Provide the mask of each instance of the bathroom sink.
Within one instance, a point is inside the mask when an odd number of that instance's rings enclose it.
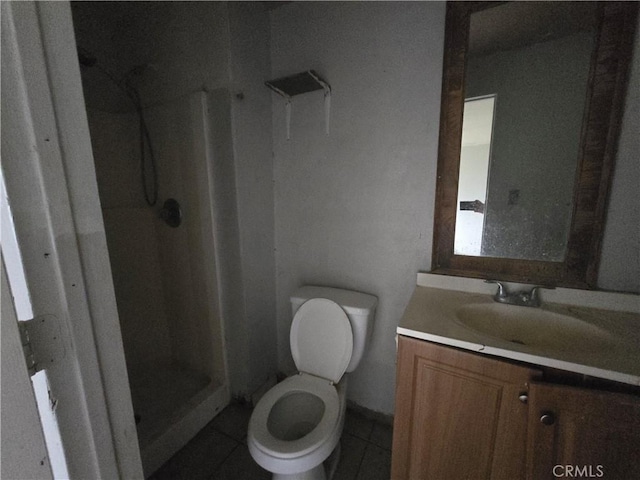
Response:
[[[491,304],[483,303],[464,305],[456,310],[457,321],[466,327],[487,336],[540,350],[583,351],[592,351],[611,347],[613,343],[609,333],[593,325],[575,317],[539,308],[523,307],[495,303]]]

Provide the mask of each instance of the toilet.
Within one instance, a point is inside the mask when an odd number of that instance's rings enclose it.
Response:
[[[344,424],[346,407],[347,373],[354,371],[362,358],[371,335],[377,298],[371,295],[331,287],[305,286],[296,291],[291,298],[293,318],[290,333],[291,352],[299,373],[289,377],[269,390],[257,403],[250,419],[247,440],[250,453],[256,462],[265,469],[273,473],[273,479],[326,480],[333,476],[340,456],[340,438]]]

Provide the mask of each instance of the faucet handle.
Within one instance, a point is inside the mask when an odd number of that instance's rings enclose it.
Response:
[[[484,281],[487,283],[494,283],[499,287],[493,298],[496,302],[521,306],[536,307],[540,306],[539,290],[543,288],[546,289],[553,289],[556,287],[550,286],[534,286],[529,290],[522,290],[509,293],[503,282],[489,279]]]
[[[555,286],[534,286],[531,290],[529,295],[530,295],[531,300],[538,301],[539,303],[539,290],[542,289],[546,289],[551,290],[555,289]]]
[[[507,293],[505,285],[500,281],[489,279],[485,280],[485,283],[490,283],[495,284],[498,286],[498,290],[496,294],[497,299],[498,298],[503,298],[507,296]]]

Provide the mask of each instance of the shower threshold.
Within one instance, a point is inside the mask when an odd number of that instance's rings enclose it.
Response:
[[[226,386],[213,381],[203,374],[171,363],[153,366],[130,373],[130,381],[133,406],[136,415],[138,438],[145,477],[150,475],[183,446],[219,412],[229,403],[229,394]]]

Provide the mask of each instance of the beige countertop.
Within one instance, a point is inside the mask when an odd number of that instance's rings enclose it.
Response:
[[[493,301],[492,295],[497,288],[476,279],[457,278],[428,274],[418,274],[418,284],[397,329],[398,334],[434,342],[494,356],[545,366],[640,386],[640,296],[601,292],[588,292],[569,289],[560,289],[544,292],[542,308],[543,312],[529,312],[533,307],[504,306]],[[545,344],[531,345],[516,343],[470,327],[460,317],[461,309],[506,309],[517,314],[518,309],[527,309],[522,313],[546,313],[567,316],[589,332],[596,332],[595,340],[583,339],[569,329],[565,332],[558,330],[558,340],[549,348]],[[562,348],[562,341],[567,342],[566,347]]]

